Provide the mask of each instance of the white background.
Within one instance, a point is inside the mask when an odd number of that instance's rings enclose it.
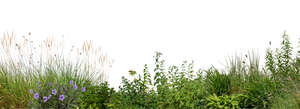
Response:
[[[178,64],[184,60],[194,60],[197,68],[206,68],[212,65],[222,68],[226,56],[246,50],[255,49],[259,51],[263,60],[264,53],[269,41],[272,41],[273,47],[278,47],[280,42],[283,31],[286,30],[295,46],[300,36],[300,2],[285,0],[280,1],[272,0],[172,0],[97,0],[93,1],[85,0],[80,1],[72,0],[0,0],[0,32],[14,31],[20,36],[29,32],[36,36],[43,37],[65,35],[68,40],[77,41],[82,41],[82,39],[88,39],[93,40],[103,48],[109,56],[115,60],[112,71],[109,78],[110,83],[114,86],[120,83],[121,76],[128,75],[128,70],[133,69],[139,72],[142,71],[143,64],[149,64],[153,63],[153,56],[155,51],[159,51],[163,53],[166,59],[169,64]]]

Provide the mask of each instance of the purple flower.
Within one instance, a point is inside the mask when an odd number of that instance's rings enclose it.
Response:
[[[76,84],[74,84],[73,87],[76,91],[77,89],[78,88]]]
[[[53,95],[56,95],[57,92],[56,89],[53,89],[52,92]]]
[[[44,95],[43,100],[45,103],[48,99],[48,97],[46,96],[45,97]]]
[[[64,99],[64,95],[60,95],[59,98],[60,101],[63,101]]]
[[[86,87],[82,87],[81,91],[84,92],[86,91]]]
[[[37,93],[35,93],[34,96],[35,99],[38,99],[39,98],[39,94]]]
[[[41,88],[41,84],[39,80],[38,83],[38,88]]]
[[[72,86],[73,84],[73,80],[70,80],[69,82]]]
[[[49,94],[48,98],[49,100],[52,96],[53,95]]]
[[[29,104],[32,104],[32,101],[30,101]]]
[[[33,89],[30,89],[30,94],[33,94]]]

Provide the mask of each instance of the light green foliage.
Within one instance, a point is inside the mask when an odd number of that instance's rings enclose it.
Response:
[[[247,96],[240,94],[235,94],[230,96],[226,95],[218,96],[215,94],[211,94],[213,95],[208,96],[205,100],[207,104],[206,104],[205,108],[210,109],[241,109],[241,107],[240,106],[244,99],[248,97]]]

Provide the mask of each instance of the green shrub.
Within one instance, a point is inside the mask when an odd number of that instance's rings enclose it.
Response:
[[[139,73],[138,77],[131,81],[123,77],[122,78],[122,85],[118,88],[120,89],[117,95],[119,97],[119,101],[113,104],[120,108],[154,108],[155,106],[155,101],[154,96],[155,94],[152,89],[150,89],[149,85],[151,85],[151,80],[147,65],[144,66],[143,78]]]
[[[197,80],[193,80],[186,83],[185,83],[184,87],[180,88],[181,89],[173,90],[175,91],[169,94],[169,95],[171,99],[171,104],[173,104],[174,108],[179,109],[199,108],[203,108],[204,104],[203,100],[208,94],[207,90],[205,88],[203,81]]]
[[[95,108],[102,109],[107,109],[111,107],[113,107],[114,106],[110,104],[110,100],[111,100],[113,95],[115,92],[116,91],[112,88],[109,88],[109,84],[106,82],[102,83],[99,86],[89,85],[87,87],[88,90],[81,96],[81,102],[80,107],[84,109],[89,108],[97,109]]]

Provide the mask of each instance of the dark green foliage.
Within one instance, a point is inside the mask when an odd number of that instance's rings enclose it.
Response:
[[[280,93],[276,93],[276,91],[278,87],[276,87],[276,81],[272,81],[270,78],[266,77],[261,77],[263,78],[254,79],[250,79],[248,84],[245,85],[247,85],[243,93],[248,96],[248,99],[244,102],[246,102],[244,106],[246,108],[270,108],[271,102],[271,101],[274,97],[275,96],[279,94]]]
[[[110,104],[110,101],[112,97],[115,92],[116,91],[112,88],[109,88],[109,84],[107,82],[103,82],[105,83],[102,83],[98,86],[88,85],[87,89],[88,89],[83,95],[81,98],[81,103],[80,107],[84,109],[89,108],[91,108],[96,109],[94,108],[103,109],[107,109],[111,107],[113,107],[114,106]]]

